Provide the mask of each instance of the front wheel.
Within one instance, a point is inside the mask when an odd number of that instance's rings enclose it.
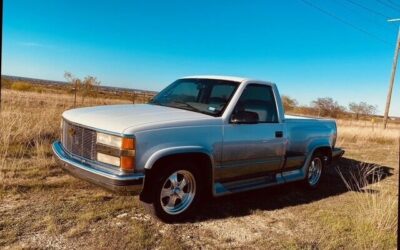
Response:
[[[154,190],[151,204],[144,204],[149,208],[151,213],[161,220],[168,223],[181,221],[187,219],[193,212],[199,202],[202,191],[200,187],[200,175],[195,167],[187,166],[183,166],[183,164],[178,164],[173,167],[165,167],[167,168],[159,173],[158,180],[153,184]]]

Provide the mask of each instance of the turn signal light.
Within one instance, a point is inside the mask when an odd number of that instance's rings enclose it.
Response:
[[[135,140],[132,138],[123,138],[122,141],[122,149],[128,150],[132,150],[135,149]]]
[[[120,168],[125,171],[134,171],[135,167],[135,161],[134,157],[130,156],[121,156],[120,161]]]

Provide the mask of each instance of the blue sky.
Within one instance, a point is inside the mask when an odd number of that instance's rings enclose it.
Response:
[[[64,71],[69,71],[78,76],[94,75],[105,85],[138,88],[158,91],[177,78],[187,75],[203,74],[235,75],[267,80],[277,83],[281,93],[288,95],[307,105],[317,97],[332,97],[346,107],[349,102],[365,101],[378,106],[379,113],[383,113],[389,81],[398,25],[385,22],[387,17],[400,17],[400,1],[346,0],[305,0],[368,33],[364,33],[298,0],[268,1],[220,0],[184,1],[145,1],[99,0],[95,1],[61,0],[4,0],[2,74],[57,80],[63,80]],[[400,116],[400,86],[396,81],[390,114]],[[374,13],[354,4],[354,2],[379,13]]]

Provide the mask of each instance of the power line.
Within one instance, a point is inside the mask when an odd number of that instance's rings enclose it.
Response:
[[[389,2],[393,5],[399,7],[400,7],[400,4],[397,3],[391,0],[388,0],[388,2]]]
[[[321,8],[314,4],[306,0],[301,0],[302,2],[315,9],[327,15],[336,20],[361,32],[367,35],[388,45],[390,45],[390,43],[376,35],[364,29],[359,27],[340,17],[334,14],[333,13]]]
[[[347,2],[343,2],[348,0],[340,1],[341,0],[336,0],[335,2],[340,4],[346,8],[346,9],[349,8],[351,12],[358,11],[361,7],[361,11],[365,10],[365,11],[372,12],[373,16],[372,15],[368,15],[369,18],[366,18],[367,21],[384,29],[388,28],[388,26],[387,25],[383,25],[383,24],[384,23],[379,21],[384,21],[388,19],[390,19],[391,18],[382,12],[376,11],[364,5],[363,6],[363,7],[357,5],[358,2],[354,1],[351,0]],[[377,15],[384,17],[386,18],[380,18],[379,16],[379,20],[376,20],[374,17]],[[367,17],[367,16],[362,15],[362,16]],[[354,3],[355,6],[353,6],[353,4]],[[368,9],[370,9],[371,10],[366,10]],[[363,8],[364,6],[365,8],[365,9]],[[370,14],[368,13],[367,13],[365,14]],[[351,1],[353,2],[352,4]]]
[[[389,19],[392,18],[386,15],[387,14],[382,13],[370,8],[363,5],[352,0],[345,0],[348,2],[363,9],[380,16],[384,17],[385,19]]]
[[[377,2],[389,8],[398,12],[400,11],[400,8],[398,8],[385,2],[381,0],[376,0]]]

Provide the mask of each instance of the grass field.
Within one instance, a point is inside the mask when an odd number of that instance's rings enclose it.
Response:
[[[340,248],[363,249],[396,249],[398,179],[399,175],[399,125],[390,124],[390,129],[384,131],[379,123],[372,126],[371,122],[338,121],[338,145],[346,150],[345,157],[329,169],[319,190],[305,191],[297,183],[250,192],[212,200],[202,207],[194,222],[183,224],[167,225],[151,219],[141,207],[137,196],[118,196],[65,174],[56,164],[52,156],[50,143],[59,137],[60,116],[64,110],[72,108],[73,97],[69,95],[14,91],[6,90],[3,94],[4,98],[0,120],[0,248],[96,248],[169,249],[210,248],[277,249],[283,248],[334,249]],[[87,97],[83,106],[130,102],[114,99],[97,99]]]

